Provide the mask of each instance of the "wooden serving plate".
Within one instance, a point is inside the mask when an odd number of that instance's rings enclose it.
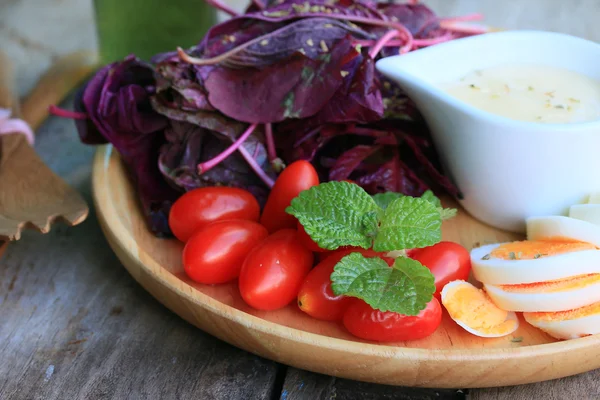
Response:
[[[110,245],[130,273],[142,286],[167,307],[195,326],[233,345],[269,359],[299,368],[350,379],[395,385],[446,388],[488,387],[523,384],[562,377],[600,368],[600,334],[569,341],[557,341],[522,320],[519,330],[511,336],[493,339],[476,337],[462,330],[445,313],[442,324],[434,334],[426,339],[385,345],[357,340],[339,324],[315,320],[300,311],[295,304],[277,311],[263,312],[251,309],[241,300],[236,283],[213,286],[197,284],[186,278],[181,263],[182,245],[176,241],[155,238],[147,229],[134,192],[118,155],[109,145],[99,148],[94,161],[93,172],[94,199],[100,223]],[[516,239],[515,235],[499,231],[478,222],[462,211],[457,218],[444,222],[443,233],[444,239],[458,242],[470,248],[478,244]]]

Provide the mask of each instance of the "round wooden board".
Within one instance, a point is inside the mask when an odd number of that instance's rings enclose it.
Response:
[[[558,378],[600,368],[600,335],[567,341],[557,341],[523,321],[518,331],[510,336],[493,339],[476,337],[462,330],[445,313],[443,323],[435,333],[426,339],[385,345],[357,340],[339,324],[315,320],[303,313],[293,304],[281,310],[266,312],[252,310],[241,300],[236,283],[214,286],[197,284],[186,278],[181,263],[182,245],[176,241],[155,238],[147,228],[136,198],[119,157],[110,145],[99,149],[94,160],[93,177],[94,197],[98,218],[110,245],[130,273],[142,286],[167,307],[195,326],[233,345],[272,360],[303,369],[344,378],[392,385],[449,388],[489,387],[522,384]],[[456,241],[470,248],[474,245],[516,239],[515,235],[493,229],[474,220],[463,211],[457,217],[443,223],[444,240]]]

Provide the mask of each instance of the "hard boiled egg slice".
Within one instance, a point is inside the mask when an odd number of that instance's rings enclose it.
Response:
[[[516,285],[484,285],[485,290],[492,300],[499,308],[510,311],[537,312],[550,312],[563,311],[581,307],[600,301],[600,274],[588,274],[550,281]]]
[[[594,192],[596,193],[592,193],[588,196],[587,203],[590,204],[600,204],[600,192]]]
[[[572,339],[590,335],[600,333],[600,302],[583,307],[571,310],[559,312],[541,312],[523,313],[525,320],[530,324],[544,331],[550,335],[558,339]]]
[[[482,246],[471,251],[472,272],[477,280],[486,284],[499,285],[508,285],[540,282],[566,278],[576,275],[581,275],[593,273],[600,273],[600,251],[593,245],[587,243],[570,241],[522,241]]]
[[[569,217],[584,221],[586,221],[596,225],[600,225],[600,204],[578,204],[570,207],[569,213]]]
[[[494,304],[483,290],[479,289],[467,282],[458,280],[451,282],[445,285],[441,293],[442,303],[454,321],[468,332],[474,335],[482,337],[499,337],[511,334],[518,328],[519,324],[518,317],[512,312],[508,312],[499,308]]]
[[[554,239],[578,241],[592,244],[597,247],[600,247],[600,227],[590,222],[568,217],[560,216],[549,216],[547,217],[534,217],[528,218],[526,222],[528,239],[532,241]]]

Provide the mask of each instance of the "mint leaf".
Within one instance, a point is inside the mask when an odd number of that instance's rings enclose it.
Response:
[[[438,243],[441,239],[441,216],[439,211],[434,204],[424,199],[405,196],[392,201],[380,216],[380,226],[373,247],[374,251],[390,251],[411,248],[419,248],[429,246]]]
[[[380,210],[374,200],[360,186],[346,182],[333,181],[321,184],[304,191],[297,197],[293,199],[286,212],[296,217],[302,225],[309,236],[323,249],[333,250],[341,246],[356,246],[369,249],[378,230],[378,214]]]
[[[440,213],[442,220],[449,219],[457,215],[457,210],[452,208],[443,208],[440,199],[430,190],[426,190],[420,198],[428,201],[435,205]],[[391,192],[387,192],[383,193],[379,193],[372,196],[374,200],[378,206],[385,210],[389,205],[390,203],[399,198],[406,196],[401,193]]]
[[[440,199],[430,190],[426,190],[421,197],[421,198],[430,202],[435,205],[440,213],[442,220],[450,219],[457,215],[457,210],[453,208],[444,208],[441,203]]]
[[[389,206],[390,203],[398,198],[403,197],[404,197],[404,195],[400,193],[392,192],[387,192],[383,193],[378,193],[372,196],[375,202],[380,208],[385,209]]]
[[[403,257],[397,258],[392,268],[381,258],[366,258],[359,253],[353,253],[342,258],[334,268],[331,278],[333,292],[337,295],[342,295],[360,298],[374,308],[383,311],[390,311],[411,316],[418,315],[431,300],[435,291],[434,278],[430,270],[415,260]]]
[[[439,208],[443,208],[440,200],[431,190],[427,190],[419,197],[430,202]]]
[[[442,208],[437,210],[440,212],[441,219],[444,220],[452,218],[456,216],[457,214],[457,210],[453,208]]]

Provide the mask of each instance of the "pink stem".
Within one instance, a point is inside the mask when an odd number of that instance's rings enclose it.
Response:
[[[295,142],[293,146],[296,147],[300,146],[302,144],[319,133],[321,131],[322,127],[323,126],[319,126],[311,131],[299,140]]]
[[[82,120],[87,119],[89,118],[87,114],[86,113],[78,112],[71,111],[62,109],[54,105],[52,105],[48,107],[48,112],[51,114],[59,117],[73,119],[78,120]]]
[[[487,27],[473,25],[471,26],[465,24],[461,24],[452,22],[448,22],[442,21],[440,23],[440,27],[446,30],[453,32],[468,34],[481,34],[489,32]]]
[[[374,59],[384,46],[388,42],[399,35],[399,32],[396,30],[390,30],[379,39],[370,50],[369,52],[369,56]]]
[[[214,7],[215,8],[220,10],[234,17],[239,15],[239,13],[234,10],[221,2],[222,1],[216,0],[205,0],[206,3]]]
[[[271,188],[274,186],[274,182],[265,172],[258,164],[256,161],[248,152],[244,147],[239,147],[238,150],[243,157],[253,170],[268,187]]]
[[[413,42],[413,46],[416,47],[422,47],[429,46],[445,42],[453,39],[453,35],[451,32],[447,32],[447,33],[441,36],[435,38],[427,39],[414,39]]]
[[[455,17],[443,18],[439,21],[444,22],[449,22],[470,21],[478,21],[483,19],[484,18],[483,14],[479,13],[472,13],[474,14],[470,14],[462,16]]]
[[[247,129],[234,143],[221,153],[213,158],[200,164],[197,166],[198,174],[204,173],[211,169],[217,165],[239,148],[243,143],[257,127],[257,123],[250,125]]]
[[[354,40],[356,41],[352,41],[353,45],[359,45],[363,47],[371,47],[377,43],[377,41],[373,40]],[[392,39],[387,42],[382,46],[385,47],[400,47],[406,43],[402,40],[396,40]],[[413,40],[416,41],[417,39]]]
[[[252,1],[260,10],[264,10],[265,8],[265,4],[260,0],[252,0]]]
[[[274,139],[272,128],[272,124],[271,123],[267,123],[266,125],[265,123],[265,133],[267,145],[267,150],[269,161],[274,161],[277,157]]]

